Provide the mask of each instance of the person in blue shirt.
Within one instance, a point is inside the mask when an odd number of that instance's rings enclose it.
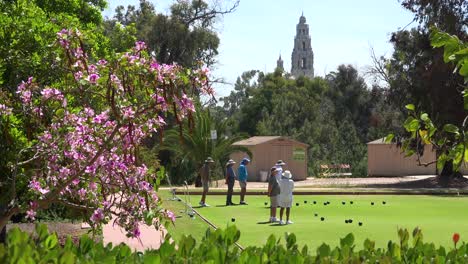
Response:
[[[230,159],[226,164],[226,183],[228,187],[227,195],[226,200],[226,206],[233,205],[232,200],[233,189],[235,182],[236,175],[233,169],[233,164],[237,163],[234,160]]]
[[[250,163],[250,160],[246,158],[244,158],[241,162],[239,167],[238,170],[238,178],[239,184],[241,188],[240,197],[240,203],[241,205],[245,205],[247,204],[244,199],[245,198],[247,181],[248,177],[248,174],[246,166]]]

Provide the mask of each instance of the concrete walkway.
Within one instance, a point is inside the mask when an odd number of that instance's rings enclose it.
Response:
[[[318,178],[310,177],[302,181],[294,181],[295,189],[307,189],[324,188],[326,187],[331,188],[352,187],[354,186],[365,187],[365,185],[380,184],[393,184],[425,179],[427,178],[434,177],[433,175],[423,175],[419,176],[390,177],[373,177],[351,178],[335,178],[331,177],[325,178]],[[265,182],[247,182],[247,189],[267,189],[269,183]],[[225,179],[211,182],[210,190],[227,189],[227,185],[225,183]],[[236,181],[234,188],[236,189],[240,189],[238,182]],[[169,190],[169,187],[161,187],[160,190]],[[189,189],[196,189],[195,185],[190,185]],[[182,190],[182,186],[178,186],[175,188]]]
[[[158,249],[163,242],[164,242],[164,238],[167,233],[163,226],[158,231],[154,226],[140,225],[140,230],[141,234],[140,239],[132,238],[127,237],[124,229],[117,225],[118,224],[113,225],[114,219],[112,219],[109,223],[103,226],[103,240],[104,246],[111,242],[113,245],[117,245],[121,243],[124,243],[129,246],[132,250],[137,251],[144,251],[147,249]]]

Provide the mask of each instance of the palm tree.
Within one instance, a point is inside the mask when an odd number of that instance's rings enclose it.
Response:
[[[198,110],[194,116],[194,128],[192,132],[188,126],[184,126],[181,131],[177,127],[166,132],[163,140],[163,144],[162,148],[171,152],[175,156],[171,159],[173,164],[177,167],[179,172],[183,171],[190,174],[183,177],[190,182],[195,178],[198,170],[203,164],[207,157],[212,157],[216,163],[214,175],[223,175],[222,169],[232,153],[239,152],[246,152],[252,159],[252,153],[248,148],[232,144],[247,137],[244,135],[239,135],[228,137],[226,134],[228,123],[225,121],[215,122],[210,115],[209,111],[205,110]],[[217,134],[217,139],[211,139],[211,130],[216,130]],[[181,181],[179,174],[179,183]]]

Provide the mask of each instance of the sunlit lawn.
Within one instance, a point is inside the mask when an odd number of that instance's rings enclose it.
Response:
[[[335,246],[339,244],[339,238],[351,232],[355,234],[357,245],[360,249],[365,238],[375,240],[378,247],[385,247],[389,240],[397,241],[397,228],[402,227],[408,228],[410,232],[417,226],[423,230],[424,240],[433,242],[437,245],[452,246],[451,237],[454,232],[460,233],[462,241],[468,237],[468,197],[412,196],[369,195],[347,196],[338,195],[332,196],[314,196],[296,195],[292,210],[292,220],[294,224],[281,226],[274,224],[265,223],[269,217],[269,209],[264,203],[269,199],[265,196],[247,196],[248,206],[225,206],[225,196],[219,195],[211,195],[207,200],[211,207],[195,209],[218,227],[223,228],[234,223],[241,231],[240,244],[244,246],[263,244],[270,234],[275,234],[277,238],[282,237],[285,232],[294,232],[300,245],[306,244],[314,248],[324,242]],[[194,233],[194,228],[181,225],[182,232]],[[199,200],[199,196],[194,196],[191,201],[195,205]],[[348,224],[344,223],[348,219],[352,219],[354,223]],[[330,201],[330,205],[324,205],[325,201]],[[238,201],[238,195],[233,201]],[[320,221],[323,216],[325,221]],[[357,225],[362,221],[362,226]],[[314,216],[316,212],[318,216]]]

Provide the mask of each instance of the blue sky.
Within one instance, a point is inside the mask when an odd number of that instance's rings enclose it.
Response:
[[[362,71],[371,63],[369,47],[373,47],[377,55],[391,55],[392,47],[388,41],[391,33],[405,26],[412,21],[413,15],[401,7],[397,0],[357,0],[353,1],[343,0],[269,0],[241,0],[239,7],[234,13],[227,15],[219,21],[216,27],[221,43],[219,49],[218,63],[213,72],[214,76],[218,78],[223,77],[228,83],[234,83],[236,79],[242,72],[253,69],[269,72],[273,71],[276,65],[276,61],[280,52],[284,61],[285,70],[290,71],[290,63],[296,26],[303,11],[309,25],[312,45],[314,53],[314,67],[316,76],[323,76],[327,73],[334,70],[341,64],[350,64]],[[129,4],[138,5],[139,0],[128,0],[114,1],[110,0],[108,9],[104,12],[104,16],[111,16],[116,6],[120,4],[125,6]],[[153,2],[157,11],[168,14],[168,7],[172,1],[166,0]],[[217,96],[225,96],[233,89],[231,85],[216,86]]]

